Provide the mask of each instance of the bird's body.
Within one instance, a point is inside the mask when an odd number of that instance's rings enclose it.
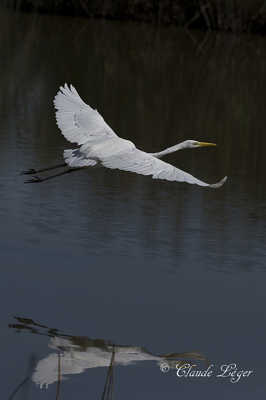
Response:
[[[143,175],[150,175],[155,179],[159,179],[171,181],[185,182],[202,186],[217,188],[223,185],[227,178],[226,176],[220,181],[214,184],[209,184],[204,182],[160,159],[165,155],[186,148],[193,148],[205,146],[215,146],[212,143],[200,142],[193,140],[188,140],[157,153],[147,153],[138,149],[132,142],[119,137],[108,125],[98,111],[93,109],[82,100],[73,86],[68,87],[65,83],[65,86],[60,88],[54,100],[57,124],[65,138],[70,142],[78,144],[79,148],[69,149],[64,151],[64,158],[65,162],[70,168],[67,172],[86,167],[91,167],[97,164],[112,169],[117,169],[130,172],[134,172]],[[39,182],[47,179],[34,178],[31,182]]]
[[[112,137],[98,143],[85,145],[87,144],[82,145],[80,151],[86,154],[88,158],[92,158],[97,160],[100,162],[110,156],[117,156],[134,151],[136,148],[134,144],[128,140],[123,139],[118,137]]]

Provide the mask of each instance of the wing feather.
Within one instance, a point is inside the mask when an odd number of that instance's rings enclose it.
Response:
[[[152,175],[152,179],[159,179],[171,181],[184,182],[212,188],[218,188],[224,184],[228,177],[226,177],[214,184],[208,184],[196,178],[190,174],[148,154],[138,149],[133,149],[132,151],[116,156],[105,157],[101,161],[102,165],[111,169],[118,169],[126,171],[133,172],[144,175]]]
[[[56,109],[56,118],[57,124],[65,138],[69,141],[81,145],[88,142],[95,143],[111,137],[115,137],[117,136],[104,120],[97,110],[93,109],[82,100],[73,86],[65,84],[65,86],[61,87],[54,99],[54,105]]]
[[[97,161],[89,158],[83,153],[78,149],[66,149],[68,150],[64,150],[64,159],[67,165],[71,167],[71,168],[82,167],[95,166],[97,163]]]

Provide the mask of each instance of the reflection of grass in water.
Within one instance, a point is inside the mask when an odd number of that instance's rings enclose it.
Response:
[[[265,30],[266,22],[266,1],[260,0],[180,0],[160,2],[154,2],[154,0],[144,0],[140,1],[132,0],[126,0],[119,2],[112,0],[106,0],[101,2],[94,0],[70,0],[67,2],[63,0],[2,0],[2,4],[7,5],[18,10],[35,11],[75,15],[79,14],[83,15],[116,19],[134,19],[146,21],[151,21],[159,23],[174,23],[192,28],[197,28],[211,30],[227,30],[235,32],[248,32],[252,31]]]
[[[30,379],[36,364],[36,359],[35,355],[31,355],[33,356],[30,356],[28,362],[27,375],[15,388],[11,394],[8,398],[8,400],[12,400],[14,399],[16,394],[28,383]],[[27,397],[26,395],[25,397]]]
[[[115,345],[113,345],[112,354],[110,364],[107,373],[107,375],[104,390],[102,395],[101,400],[111,400],[113,397],[113,387],[114,383],[113,379],[114,369],[115,349]]]
[[[259,25],[265,24],[265,10],[266,2],[257,1],[249,0],[198,0],[200,17],[207,30],[218,30],[216,29],[228,30],[234,32],[248,32],[257,30]]]
[[[58,376],[57,383],[56,396],[56,400],[60,399],[59,398],[60,391],[61,379],[61,356],[59,351],[58,354]]]
[[[25,378],[14,390],[9,397],[8,400],[12,400],[18,392],[26,383],[30,378],[30,376],[29,376]]]

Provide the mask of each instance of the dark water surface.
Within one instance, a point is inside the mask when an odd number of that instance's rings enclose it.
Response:
[[[174,370],[162,374],[157,362],[147,361],[125,367],[120,362],[114,369],[114,399],[175,399],[179,396],[205,398],[261,399],[265,389],[265,270],[266,203],[265,134],[266,42],[260,37],[187,33],[174,28],[158,29],[148,25],[98,21],[66,17],[7,15],[0,15],[0,143],[1,289],[1,398],[7,398],[31,371],[36,362],[51,355],[55,362],[47,367],[47,373],[59,371],[56,361],[58,350],[70,358],[69,365],[61,365],[61,374],[68,368],[68,379],[60,384],[60,399],[101,398],[112,351],[109,346],[109,357],[92,339],[102,339],[118,346],[143,347],[148,351],[132,351],[143,356],[197,351],[203,354],[218,368],[223,364],[233,362],[241,369],[255,371],[252,375],[233,384],[226,378],[177,378]],[[226,175],[230,178],[224,187],[216,191],[185,184],[155,181],[147,177],[122,172],[100,169],[82,171],[40,184],[24,185],[20,170],[61,163],[63,150],[70,147],[56,127],[52,100],[60,85],[65,82],[72,83],[86,102],[97,109],[116,132],[148,152],[155,152],[187,139],[217,142],[218,148],[188,150],[170,155],[165,160],[208,182],[214,182]],[[16,323],[13,316],[25,317],[75,336],[87,338],[77,351],[61,343],[23,325],[18,327],[26,331],[19,335],[7,325]],[[22,399],[48,399],[56,397],[56,379],[45,392],[29,379],[13,398]],[[95,353],[106,359],[102,368],[96,368]]]

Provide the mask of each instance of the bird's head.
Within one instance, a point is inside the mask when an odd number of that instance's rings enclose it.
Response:
[[[201,147],[216,146],[216,144],[207,142],[203,142],[192,140],[186,140],[185,143],[185,148],[196,148]]]

